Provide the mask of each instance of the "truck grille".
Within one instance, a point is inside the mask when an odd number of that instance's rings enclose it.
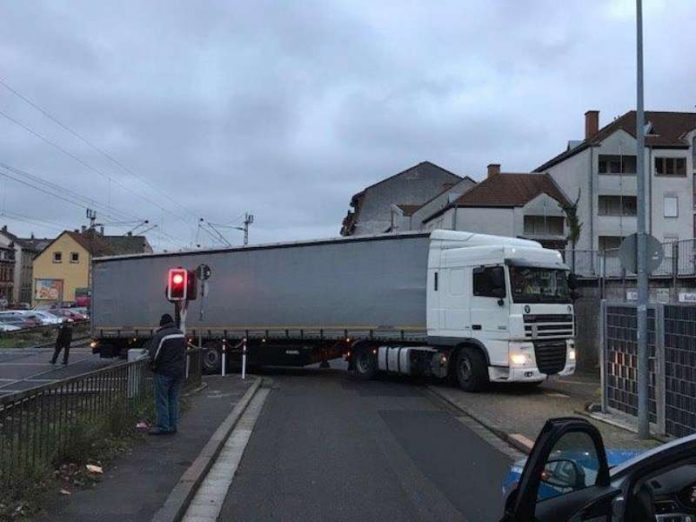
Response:
[[[525,338],[533,339],[544,338],[552,339],[555,338],[568,338],[574,336],[574,323],[572,314],[542,314],[532,315],[528,314],[523,316],[525,332]]]
[[[537,366],[540,372],[549,375],[556,374],[564,369],[566,362],[566,355],[567,351],[566,344],[563,340],[563,342],[535,342],[534,347]]]

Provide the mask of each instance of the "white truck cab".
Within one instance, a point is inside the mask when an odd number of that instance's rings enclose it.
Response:
[[[428,345],[439,347],[456,347],[453,364],[460,386],[474,392],[487,382],[542,382],[548,375],[569,375],[575,371],[574,312],[568,280],[569,271],[559,252],[543,248],[538,242],[521,239],[440,230],[432,232],[428,264],[427,307]]]

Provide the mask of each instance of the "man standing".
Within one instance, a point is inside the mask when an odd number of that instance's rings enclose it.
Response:
[[[67,365],[69,356],[70,347],[72,339],[72,319],[66,319],[62,324],[59,330],[58,336],[55,344],[54,353],[51,360],[51,364],[55,364],[60,353],[63,349],[63,365]]]
[[[179,394],[185,374],[187,341],[183,333],[175,324],[170,314],[163,314],[160,321],[160,327],[149,343],[148,348],[151,368],[154,373],[155,395],[155,402],[157,421],[157,426],[150,430],[148,434],[155,435],[173,434],[177,432],[177,426],[179,415]]]

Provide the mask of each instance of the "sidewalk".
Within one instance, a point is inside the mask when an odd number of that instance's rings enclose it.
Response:
[[[41,521],[88,521],[115,522],[150,521],[155,513],[163,504],[180,479],[247,390],[256,380],[252,377],[244,381],[237,375],[231,375],[224,378],[217,376],[204,377],[207,388],[190,396],[188,400],[188,409],[184,412],[177,436],[145,437],[143,441],[135,444],[130,451],[113,462],[106,468],[103,480],[92,489],[75,491],[71,496],[61,497],[56,490],[56,499],[47,506],[44,515],[35,518]]]
[[[508,440],[511,435],[518,434],[533,442],[548,418],[566,416],[581,416],[589,402],[600,403],[600,386],[598,373],[578,373],[565,378],[555,378],[544,383],[537,388],[530,389],[514,385],[496,384],[484,393],[467,393],[451,386],[435,385],[429,387],[434,393]],[[623,429],[592,419],[588,418],[600,431],[607,448],[618,449],[634,449],[655,447],[660,443],[653,440],[641,441],[635,434]]]

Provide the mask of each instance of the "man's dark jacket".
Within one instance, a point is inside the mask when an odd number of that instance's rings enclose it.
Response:
[[[156,373],[172,377],[183,377],[185,373],[187,344],[185,335],[176,327],[174,323],[167,323],[160,327],[148,344],[148,348],[152,370]]]
[[[58,348],[65,348],[70,346],[72,339],[72,329],[71,325],[67,324],[63,324],[60,329],[56,341],[55,346]]]

